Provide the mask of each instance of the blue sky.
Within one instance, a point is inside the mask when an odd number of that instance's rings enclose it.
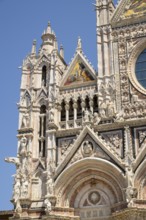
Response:
[[[19,102],[19,91],[21,75],[21,71],[17,68],[22,65],[22,61],[30,51],[31,49],[33,39],[37,39],[37,50],[41,43],[41,35],[44,29],[46,29],[48,21],[50,21],[52,28],[55,32],[58,40],[59,45],[63,44],[65,52],[65,59],[68,64],[74,54],[76,48],[78,35],[82,38],[83,50],[87,57],[91,62],[96,70],[97,69],[96,46],[96,17],[93,4],[95,0],[60,0],[12,0],[0,0],[0,74],[1,78],[0,83],[0,98],[1,102],[0,113],[0,185],[0,210],[8,210],[14,208],[10,202],[12,194],[13,177],[12,176],[15,172],[15,168],[13,164],[4,163],[4,158],[8,156],[16,156],[17,142],[18,112],[16,103]]]

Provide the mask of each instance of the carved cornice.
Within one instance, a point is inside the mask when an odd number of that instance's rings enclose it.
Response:
[[[146,123],[146,118],[132,118],[134,119],[129,119],[122,121],[109,123],[109,122],[102,124],[94,125],[93,127],[95,131],[107,131],[122,129],[126,126],[133,127],[138,126],[136,127],[140,126],[144,126]],[[60,129],[56,132],[56,136],[59,137],[74,135],[75,135],[81,131],[84,127],[85,126],[83,126],[79,128],[65,129]]]

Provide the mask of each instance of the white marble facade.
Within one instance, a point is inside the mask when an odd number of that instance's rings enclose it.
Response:
[[[119,211],[120,213],[125,209],[135,208],[140,209],[146,207],[146,161],[145,157],[146,149],[146,90],[137,79],[135,68],[138,57],[146,47],[146,32],[145,1],[141,1],[121,0],[116,8],[111,0],[96,0],[97,31],[98,74],[94,69],[82,51],[82,40],[78,38],[76,52],[69,66],[65,63],[63,47],[58,50],[56,37],[49,23],[42,36],[42,45],[36,55],[36,41],[33,42],[31,54],[23,61],[20,100],[18,105],[19,113],[18,150],[16,158],[6,157],[6,161],[16,164],[16,173],[14,181],[13,196],[12,200],[14,204],[14,218],[38,218],[57,219],[57,216],[70,219],[120,219],[112,216]],[[126,217],[121,219],[131,219]]]

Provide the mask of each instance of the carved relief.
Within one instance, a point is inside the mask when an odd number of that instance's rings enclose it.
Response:
[[[144,174],[144,176],[141,180],[139,184],[138,197],[138,199],[142,200],[146,200],[146,177]]]
[[[110,147],[116,150],[121,157],[123,157],[123,151],[124,153],[123,146],[123,132],[119,130],[120,131],[114,131],[101,133],[101,137],[107,142],[105,143],[108,143]]]
[[[81,146],[82,150],[82,153],[84,157],[88,157],[92,155],[93,153],[93,143],[89,141],[86,141],[82,143],[82,148]]]
[[[58,164],[60,162],[67,152],[68,148],[72,147],[72,146],[74,142],[75,137],[73,136],[74,137],[59,138],[58,139],[58,148],[57,146],[58,154]]]
[[[135,149],[137,155],[145,146],[146,144],[146,127],[142,127],[144,128],[136,128],[134,129],[135,141]]]
[[[116,115],[116,111],[114,102],[111,100],[104,100],[100,103],[99,110],[99,114],[102,120],[109,119],[107,120],[113,119],[114,119],[114,118]]]
[[[18,153],[18,158],[8,158],[4,159],[8,162],[13,163],[16,165],[16,173],[14,181],[13,194],[13,200],[15,207],[15,214],[18,215],[20,214],[22,209],[20,199],[28,199],[30,196],[29,192],[30,184],[30,176],[32,171],[31,168],[31,154],[32,153],[28,152],[28,140],[24,135],[20,140],[19,152]]]
[[[131,104],[125,105],[123,111],[124,111],[123,115],[124,119],[130,119],[130,120],[144,117],[146,116],[145,109],[146,104],[144,103],[138,103],[134,104]]]
[[[81,145],[71,160],[71,164],[77,161],[83,159],[81,158],[91,157],[95,157],[102,158],[107,160],[111,160],[109,156],[103,151],[101,147],[96,144],[88,134],[87,136],[84,141],[83,141]]]

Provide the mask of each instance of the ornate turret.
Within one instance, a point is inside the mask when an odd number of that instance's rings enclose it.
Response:
[[[43,40],[42,45],[42,50],[44,50],[48,52],[46,53],[51,53],[51,51],[55,48],[56,50],[56,37],[54,32],[51,28],[51,25],[49,21],[48,24],[47,29],[43,32],[42,37],[42,42]]]

